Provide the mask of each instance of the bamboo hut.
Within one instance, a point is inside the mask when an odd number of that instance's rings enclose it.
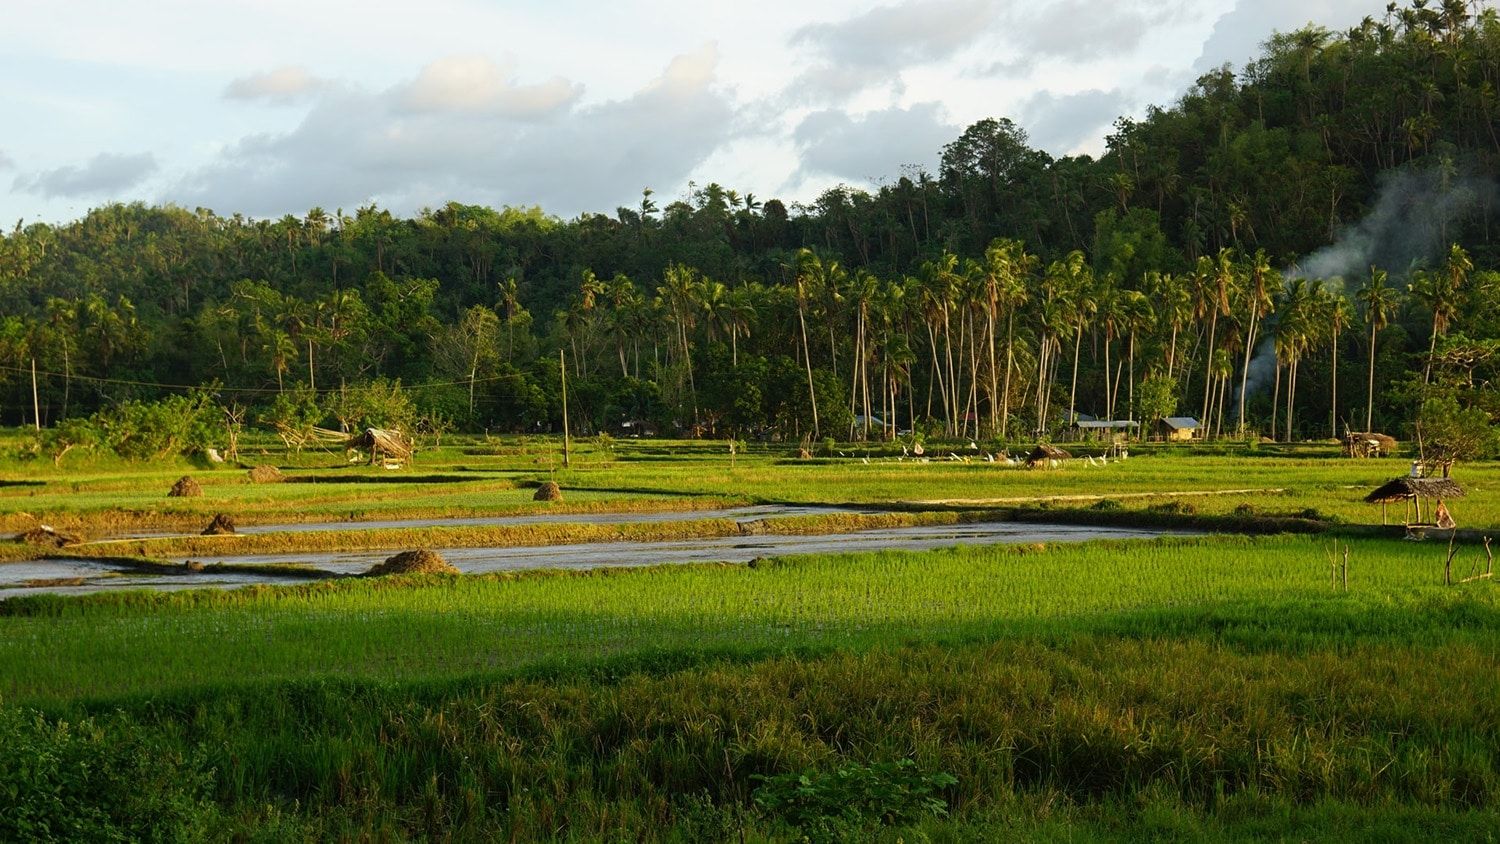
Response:
[[[1403,476],[1393,480],[1370,493],[1364,500],[1368,503],[1379,503],[1382,507],[1382,525],[1387,524],[1387,507],[1390,503],[1401,502],[1406,505],[1404,524],[1410,534],[1420,536],[1429,528],[1452,529],[1455,525],[1444,501],[1464,497],[1466,493],[1458,483],[1449,478],[1430,478]],[[1435,502],[1430,515],[1431,521],[1424,520],[1423,501]]]
[[[1046,443],[1039,443],[1028,455],[1025,461],[1026,468],[1048,467],[1054,465],[1059,461],[1070,459],[1071,453]]]
[[[1345,457],[1366,458],[1392,456],[1396,451],[1399,442],[1394,438],[1384,434],[1375,432],[1347,432],[1342,443]]]
[[[370,465],[378,465],[382,463],[391,463],[404,464],[411,459],[413,452],[411,441],[400,430],[367,428],[364,432],[350,437],[345,444],[346,450],[367,450],[370,455]]]

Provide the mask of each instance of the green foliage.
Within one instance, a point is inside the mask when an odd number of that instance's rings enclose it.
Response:
[[[1156,421],[1176,414],[1178,403],[1178,380],[1161,375],[1154,375],[1145,379],[1136,389],[1137,414],[1148,430]]]
[[[299,451],[313,436],[315,427],[324,419],[326,412],[319,402],[317,393],[310,387],[299,384],[291,389],[278,393],[268,407],[264,408],[259,415],[260,422],[273,429],[288,449]]]
[[[97,440],[122,457],[133,460],[159,459],[171,455],[190,455],[203,452],[224,438],[223,411],[208,391],[195,391],[187,395],[170,395],[157,401],[125,401],[95,413],[86,426],[77,424],[65,425],[61,436],[82,438],[78,444],[88,444],[97,433]]]
[[[403,389],[399,380],[377,379],[329,393],[324,403],[325,410],[318,418],[327,415],[337,419],[343,431],[354,431],[370,428],[391,429],[414,433],[419,413],[409,392]]]
[[[215,814],[206,799],[215,776],[195,753],[186,753],[157,732],[141,729],[122,717],[85,718],[79,721],[53,720],[28,709],[0,706],[0,840],[13,841],[187,841],[205,838]]]
[[[1453,397],[1433,397],[1422,404],[1418,420],[1418,430],[1429,458],[1446,463],[1484,459],[1500,455],[1500,425],[1495,424],[1484,409],[1476,407],[1464,409]]]
[[[948,805],[940,795],[942,790],[958,784],[958,779],[946,773],[925,774],[920,771],[913,759],[867,765],[845,765],[829,772],[809,772],[756,778],[762,783],[754,792],[754,802],[763,810],[787,822],[813,841],[858,840],[879,826],[893,826],[909,824],[928,816],[942,817],[948,813]]]

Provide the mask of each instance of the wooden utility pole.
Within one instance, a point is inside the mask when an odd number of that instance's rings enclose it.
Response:
[[[33,396],[34,420],[34,426],[35,430],[40,431],[40,424],[39,403],[37,383],[36,364],[34,356],[31,360],[31,381]]]
[[[566,374],[565,351],[560,348],[559,353],[562,393],[563,437],[563,454],[565,467],[570,467],[569,427],[568,420]]]

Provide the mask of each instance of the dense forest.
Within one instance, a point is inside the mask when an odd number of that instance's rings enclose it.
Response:
[[[404,218],[376,206],[262,220],[174,206],[106,205],[67,225],[20,224],[0,238],[0,423],[54,425],[66,419],[190,405],[284,428],[402,422],[475,431],[555,431],[560,423],[560,366],[566,366],[574,432],[637,430],[743,437],[875,439],[912,429],[926,435],[998,440],[1057,435],[1077,415],[1146,422],[1165,415],[1199,416],[1212,436],[1330,437],[1349,429],[1407,433],[1425,406],[1500,421],[1500,201],[1500,15],[1482,3],[1416,1],[1338,34],[1313,27],[1273,37],[1245,70],[1206,73],[1176,104],[1117,122],[1101,158],[1048,156],[1008,119],[980,120],[943,148],[937,173],[911,171],[873,191],[838,186],[803,206],[703,184],[670,201],[645,190],[637,205],[563,221],[538,209],[449,205]]]

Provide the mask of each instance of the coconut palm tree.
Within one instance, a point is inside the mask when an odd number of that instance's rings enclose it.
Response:
[[[1205,362],[1205,390],[1203,408],[1203,424],[1205,432],[1210,429],[1211,398],[1214,392],[1214,352],[1217,348],[1217,332],[1219,316],[1230,314],[1230,297],[1237,278],[1237,268],[1233,251],[1228,248],[1221,248],[1216,258],[1209,261],[1206,307],[1210,322],[1208,346]]]
[[[812,436],[815,440],[820,435],[817,410],[816,397],[806,326],[806,313],[810,297],[810,290],[827,274],[827,269],[818,255],[811,250],[805,247],[798,250],[795,257],[794,278],[795,299],[797,307],[803,349],[813,426]]]
[[[1244,433],[1248,377],[1254,348],[1257,342],[1259,322],[1274,309],[1273,291],[1280,286],[1280,279],[1271,266],[1269,258],[1263,249],[1258,249],[1250,259],[1246,268],[1247,284],[1246,307],[1248,314],[1248,331],[1244,346],[1244,354],[1238,403],[1237,428],[1240,433]]]
[[[1373,431],[1373,405],[1376,350],[1376,338],[1379,331],[1385,328],[1399,301],[1397,292],[1387,285],[1388,273],[1372,265],[1369,280],[1357,293],[1358,300],[1363,305],[1365,320],[1370,328],[1366,431]]]
[[[1326,289],[1321,291],[1321,297],[1318,308],[1323,322],[1327,327],[1327,337],[1331,350],[1330,407],[1330,437],[1338,438],[1338,347],[1342,330],[1351,321],[1352,315],[1349,301],[1341,291]]]
[[[1298,366],[1301,358],[1310,347],[1316,335],[1317,325],[1315,310],[1316,290],[1306,279],[1296,278],[1288,284],[1284,293],[1277,328],[1277,339],[1287,366],[1287,392],[1285,429],[1287,441],[1291,441],[1294,421],[1294,404]]]
[[[1418,271],[1414,273],[1411,288],[1412,293],[1428,307],[1432,315],[1432,327],[1428,359],[1424,371],[1424,384],[1429,383],[1437,339],[1444,334],[1461,307],[1469,274],[1474,267],[1466,251],[1454,243],[1443,267],[1437,272]]]

